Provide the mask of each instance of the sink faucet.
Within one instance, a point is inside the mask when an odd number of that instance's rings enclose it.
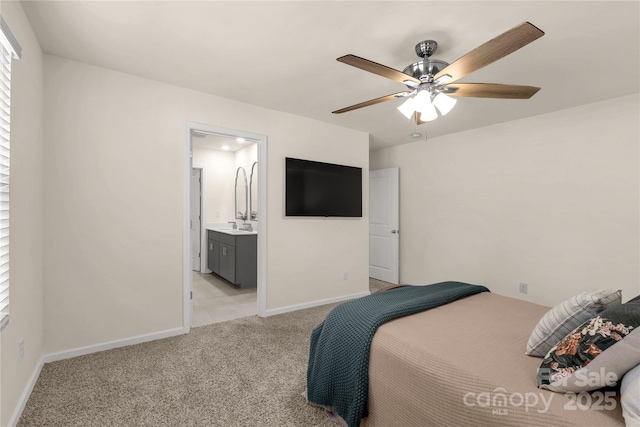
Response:
[[[237,229],[237,223],[234,221],[229,221],[228,223],[232,224],[232,229]]]
[[[242,227],[238,228],[241,230],[248,231],[253,231],[252,224],[250,223],[243,223]]]

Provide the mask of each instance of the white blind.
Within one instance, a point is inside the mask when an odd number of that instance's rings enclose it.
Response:
[[[10,236],[9,229],[10,205],[9,200],[10,194],[9,190],[10,178],[10,110],[11,88],[11,65],[12,57],[17,57],[20,53],[19,46],[2,18],[0,16],[0,328],[9,321],[9,246]]]

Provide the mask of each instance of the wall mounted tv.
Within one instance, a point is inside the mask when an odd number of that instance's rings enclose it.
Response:
[[[285,216],[342,217],[362,217],[362,168],[291,158],[286,157],[285,162]]]

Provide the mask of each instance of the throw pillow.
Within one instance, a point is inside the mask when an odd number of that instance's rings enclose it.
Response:
[[[621,290],[596,290],[582,293],[565,300],[548,311],[540,320],[532,332],[527,344],[526,355],[544,357],[550,349],[575,328],[605,309],[619,305],[621,301]]]
[[[640,427],[640,365],[638,365],[625,374],[622,380],[621,387],[621,403],[623,415],[627,427]]]
[[[634,301],[610,308],[582,324],[551,349],[544,359],[538,372],[538,387],[555,391],[574,392],[591,391],[602,387],[615,385],[625,373],[640,363],[640,301]]]

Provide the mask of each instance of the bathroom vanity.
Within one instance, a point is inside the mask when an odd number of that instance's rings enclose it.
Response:
[[[220,276],[239,288],[255,288],[257,285],[257,232],[231,229],[208,229],[207,233],[208,245],[208,268],[214,273]]]

